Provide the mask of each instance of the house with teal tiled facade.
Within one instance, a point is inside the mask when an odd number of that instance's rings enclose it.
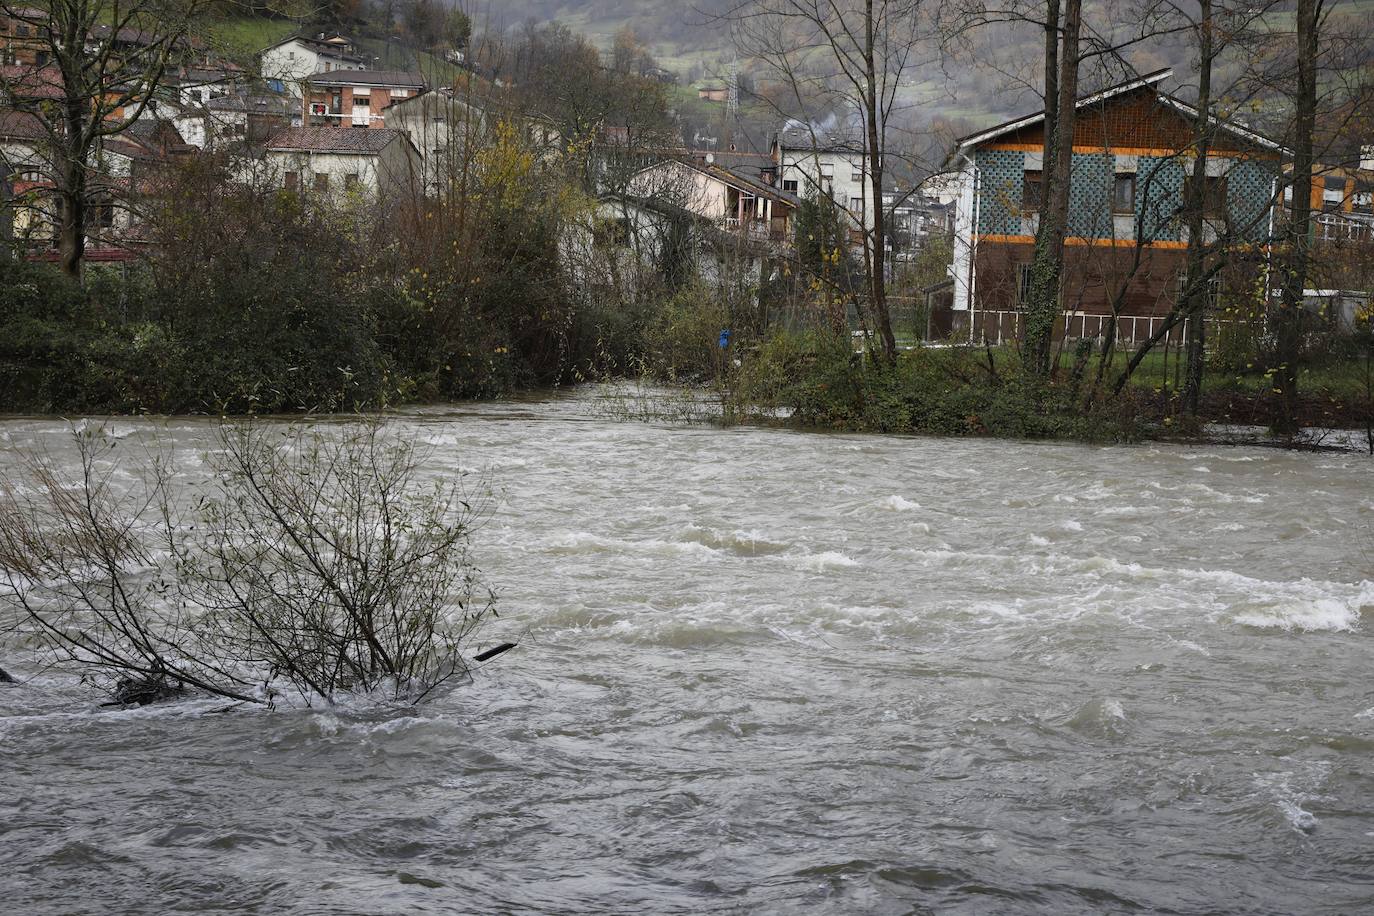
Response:
[[[1195,109],[1161,90],[1173,72],[1163,70],[1080,99],[1073,141],[1068,232],[1062,290],[1064,317],[1059,333],[1072,337],[1098,337],[1115,320],[1119,339],[1132,340],[1149,335],[1171,308],[1179,292],[1188,230],[1181,216],[1185,184],[1192,177]],[[996,341],[1017,337],[1041,203],[1044,132],[1042,111],[959,139],[948,163],[958,174],[951,322],[955,334]],[[1249,284],[1265,266],[1268,243],[1273,234],[1281,150],[1273,141],[1241,127],[1216,123],[1211,135],[1204,194],[1206,239],[1246,252],[1218,283]]]

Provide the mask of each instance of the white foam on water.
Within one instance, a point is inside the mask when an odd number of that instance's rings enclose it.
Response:
[[[1296,788],[1293,781],[1300,775],[1291,771],[1267,774],[1254,774],[1255,783],[1264,794],[1268,795],[1291,829],[1302,834],[1309,834],[1317,828],[1319,820],[1312,812],[1304,807],[1316,794]],[[1304,782],[1320,783],[1329,772],[1329,764],[1323,763],[1314,767],[1312,771],[1302,777]]]
[[[851,558],[837,551],[824,551],[820,553],[784,557],[784,561],[792,567],[804,570],[819,572],[835,569],[858,567],[859,563]]]
[[[1320,598],[1310,601],[1302,601],[1277,606],[1268,610],[1234,615],[1234,620],[1242,625],[1259,628],[1274,628],[1290,631],[1352,630],[1357,626],[1361,617],[1361,605],[1334,598]]]
[[[594,554],[601,553],[698,556],[707,557],[719,555],[719,551],[697,541],[667,541],[656,538],[640,540],[630,540],[606,537],[588,532],[572,532],[555,538],[545,546],[550,552],[565,554]]]
[[[1051,542],[1047,539],[1038,535],[1031,535],[1029,539],[1032,545],[1035,546],[1042,547],[1049,546]]]
[[[910,511],[922,508],[918,503],[908,500],[899,495],[892,495],[882,502],[882,506],[893,511]]]

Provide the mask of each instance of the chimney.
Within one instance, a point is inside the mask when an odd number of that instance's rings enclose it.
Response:
[[[1360,169],[1369,170],[1374,171],[1374,144],[1368,144],[1361,147]]]

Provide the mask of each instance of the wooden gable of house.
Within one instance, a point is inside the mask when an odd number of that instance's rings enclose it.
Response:
[[[1074,134],[1074,146],[1077,151],[1113,150],[1131,153],[1165,153],[1187,148],[1192,144],[1194,125],[1190,116],[1173,105],[1152,86],[1146,85],[1124,92],[1096,103],[1081,105],[1078,110]],[[1044,121],[1039,121],[996,138],[984,148],[1031,151],[1044,149]],[[1236,155],[1256,151],[1256,146],[1231,132],[1222,130],[1212,141],[1212,156]]]

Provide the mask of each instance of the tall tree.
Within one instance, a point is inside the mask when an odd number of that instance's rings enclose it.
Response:
[[[1213,35],[1214,24],[1212,0],[1199,0],[1199,14],[1197,29],[1199,55],[1197,111],[1194,121],[1194,158],[1190,179],[1185,185],[1184,207],[1188,229],[1188,240],[1183,287],[1179,294],[1185,298],[1187,343],[1183,407],[1189,415],[1197,416],[1203,379],[1206,318],[1210,284],[1203,281],[1206,252],[1205,228],[1209,202],[1207,161],[1210,147],[1212,70],[1217,51]]]
[[[142,115],[173,63],[192,52],[187,29],[201,6],[200,0],[51,0],[43,10],[10,0],[0,0],[0,13],[29,28],[38,52],[34,62],[0,71],[0,96],[7,98],[12,109],[32,115],[44,134],[40,152],[56,212],[60,267],[71,276],[81,275],[91,204],[99,191],[92,179],[94,160],[104,139],[119,134]]]
[[[1280,394],[1280,414],[1276,425],[1279,431],[1290,434],[1297,431],[1298,364],[1302,332],[1302,315],[1308,268],[1312,215],[1311,203],[1314,168],[1314,149],[1318,92],[1317,69],[1320,28],[1324,15],[1325,0],[1297,0],[1295,19],[1295,55],[1296,85],[1293,97],[1292,165],[1291,176],[1292,199],[1288,217],[1282,273],[1281,298],[1275,319],[1275,337],[1277,364],[1274,379]]]
[[[859,122],[869,214],[857,214],[861,232],[867,305],[886,360],[895,360],[897,351],[888,302],[887,255],[885,244],[889,216],[882,203],[894,114],[898,107],[898,91],[932,32],[919,0],[744,0],[727,13],[736,33],[736,44],[762,60],[774,79],[782,81],[804,114],[809,100],[829,98],[841,112],[855,112]]]
[[[1049,0],[1046,21],[1045,123],[1040,217],[1035,238],[1026,306],[1024,360],[1028,373],[1040,379],[1050,375],[1053,332],[1061,310],[1060,299],[1065,241],[1067,234],[1074,129],[1076,118],[1083,0],[1064,0],[1061,29],[1059,0]],[[1058,31],[1058,41],[1051,36]]]

